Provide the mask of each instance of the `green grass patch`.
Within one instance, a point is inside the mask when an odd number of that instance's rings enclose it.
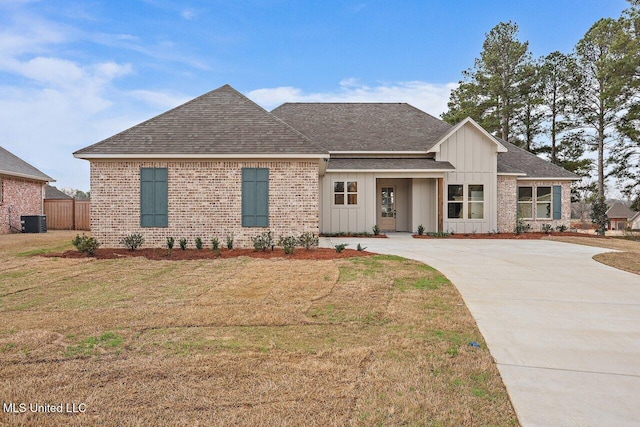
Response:
[[[77,343],[76,345],[68,346],[65,352],[65,356],[69,357],[97,355],[100,349],[104,350],[117,348],[123,346],[123,340],[121,336],[111,332],[107,332],[101,335],[89,337]]]

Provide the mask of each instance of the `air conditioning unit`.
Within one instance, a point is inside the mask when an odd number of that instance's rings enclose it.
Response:
[[[29,216],[21,216],[22,232],[25,233],[44,233],[47,231],[46,222],[46,215],[31,215]]]

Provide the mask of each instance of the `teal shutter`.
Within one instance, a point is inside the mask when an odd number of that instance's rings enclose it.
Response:
[[[268,219],[269,213],[268,209],[269,201],[269,191],[268,187],[269,171],[267,168],[242,168],[242,227],[268,227],[269,223]]]
[[[140,187],[140,208],[141,216],[140,221],[141,227],[168,227],[168,174],[166,168],[141,168],[140,175],[141,182]]]
[[[556,220],[562,219],[562,187],[558,185],[559,186],[553,186],[553,219]]]

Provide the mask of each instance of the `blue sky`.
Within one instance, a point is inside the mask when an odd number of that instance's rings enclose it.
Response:
[[[72,152],[105,138],[201,94],[228,83],[269,110],[286,101],[354,101],[408,102],[436,116],[445,111],[450,91],[479,54],[485,34],[499,22],[511,20],[520,26],[520,41],[528,40],[535,58],[555,50],[569,52],[590,26],[602,17],[618,17],[627,4],[624,0],[446,1],[340,1],[228,0],[224,1],[122,0],[53,1],[0,0],[0,145],[57,179],[57,186],[89,190],[89,162],[72,158]]]

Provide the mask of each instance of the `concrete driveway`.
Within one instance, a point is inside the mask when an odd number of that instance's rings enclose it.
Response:
[[[398,255],[427,263],[445,274],[456,286],[477,323],[497,364],[522,426],[640,426],[640,276],[614,269],[592,260],[593,255],[608,250],[543,240],[481,240],[413,239],[409,234],[395,234],[386,239],[324,239],[322,244],[349,243],[352,249],[359,242],[373,252]]]

